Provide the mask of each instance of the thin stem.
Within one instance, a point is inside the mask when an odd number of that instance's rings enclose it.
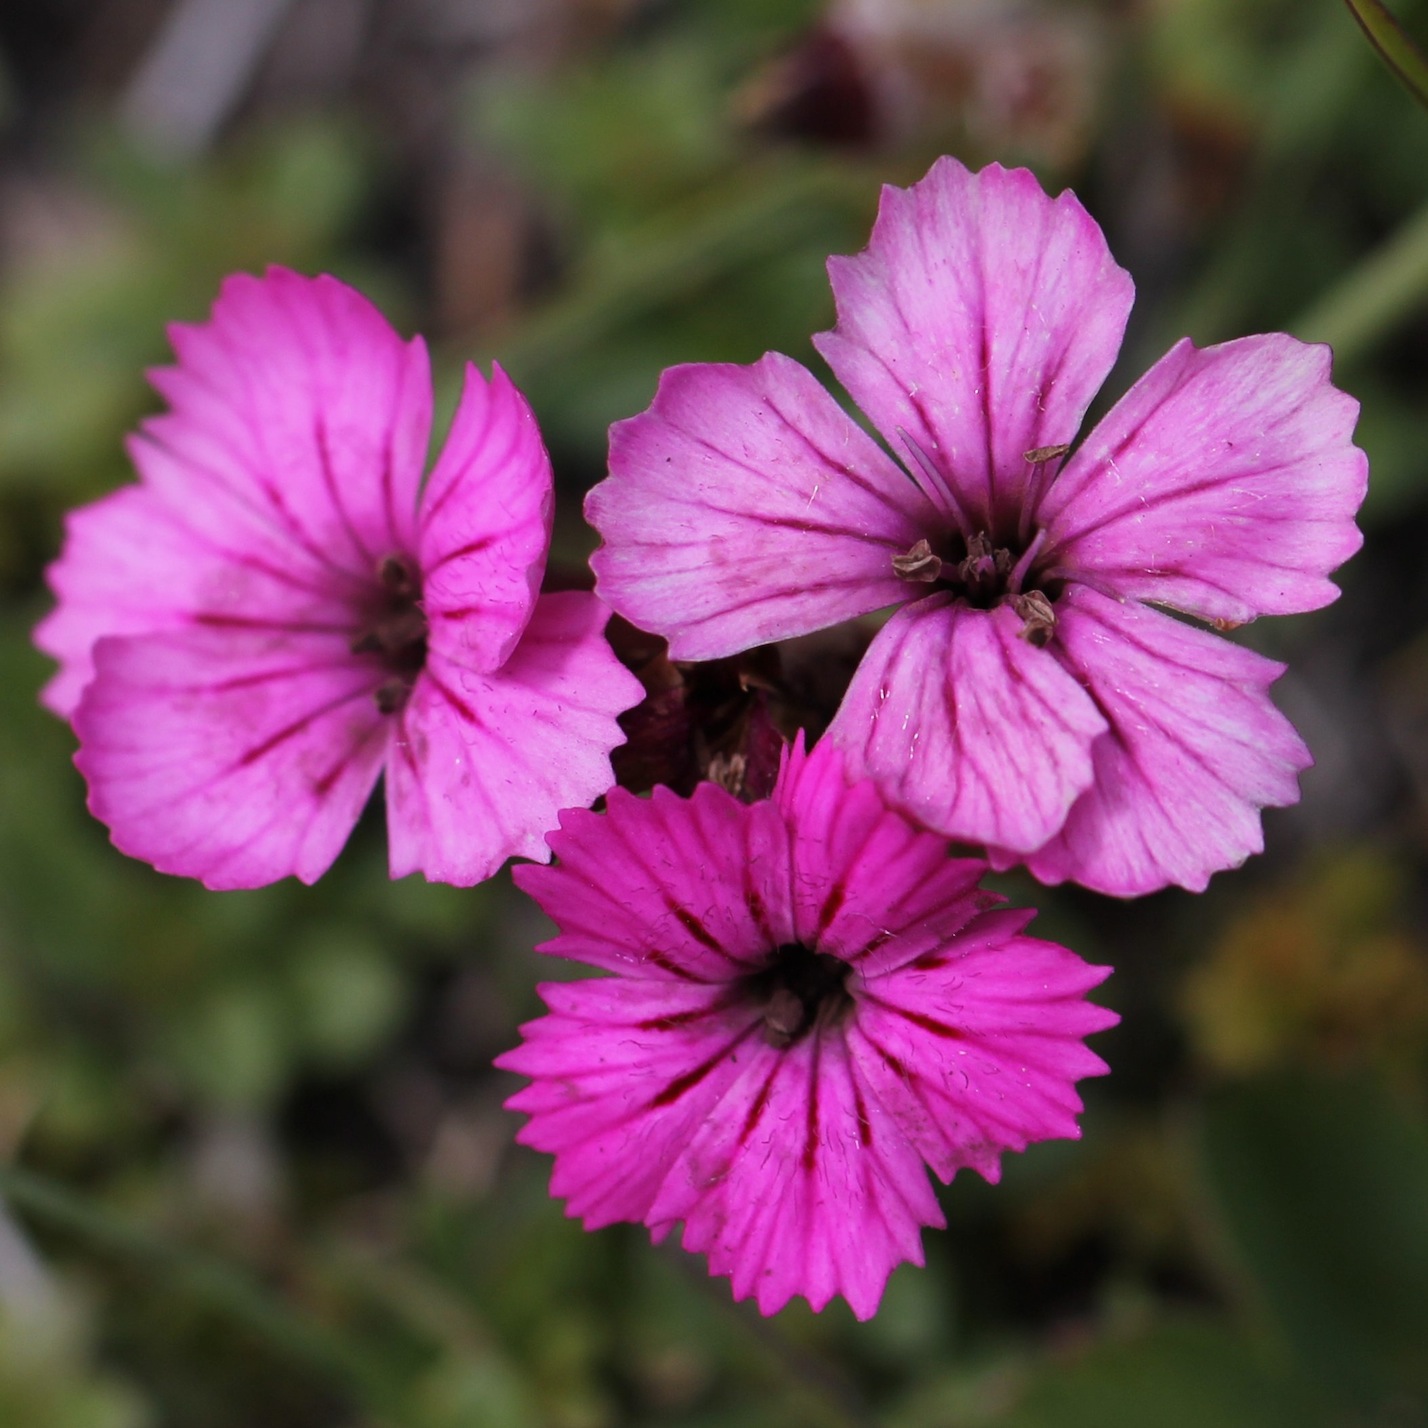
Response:
[[[1428,58],[1409,37],[1381,0],[1344,0],[1350,11],[1368,39],[1383,61],[1422,106],[1428,109]]]

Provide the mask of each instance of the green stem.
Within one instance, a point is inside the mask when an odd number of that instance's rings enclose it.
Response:
[[[391,1388],[364,1357],[303,1316],[292,1312],[239,1270],[220,1260],[191,1250],[170,1245],[88,1198],[31,1171],[0,1166],[0,1194],[23,1216],[69,1236],[114,1259],[126,1261],[259,1339],[278,1355],[341,1388],[384,1422],[400,1426],[406,1420]]]
[[[1356,21],[1384,62],[1423,107],[1428,108],[1428,58],[1409,37],[1381,0],[1344,0]]]

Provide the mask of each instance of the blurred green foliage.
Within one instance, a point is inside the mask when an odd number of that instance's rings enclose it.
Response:
[[[1296,665],[1284,688],[1322,757],[1300,819],[1270,818],[1267,857],[1197,898],[1172,893],[1131,907],[1016,883],[1041,906],[1040,930],[1117,969],[1105,992],[1124,1024],[1097,1041],[1114,1074],[1087,1087],[1085,1139],[1011,1157],[999,1188],[962,1176],[942,1194],[950,1228],[927,1238],[928,1268],[897,1271],[879,1317],[860,1327],[841,1305],[761,1321],[691,1259],[628,1228],[585,1235],[546,1194],[547,1164],[511,1148],[510,1081],[488,1067],[536,1005],[541,920],[504,879],[470,891],[387,881],[378,808],[322,883],[216,896],[122,859],[85,811],[68,731],[35,704],[47,663],[28,646],[64,509],[126,480],[122,434],[154,404],[142,368],[165,359],[164,324],[202,317],[223,273],[278,262],[356,280],[405,325],[431,326],[447,390],[462,359],[498,357],[530,394],[558,458],[565,559],[585,552],[574,503],[602,469],[606,426],[641,409],[670,362],[752,359],[771,347],[814,362],[808,336],[833,318],[823,259],[863,243],[881,182],[909,182],[949,143],[970,162],[1028,157],[965,100],[937,110],[1013,6],[925,2],[941,23],[914,49],[947,51],[925,125],[877,130],[848,148],[750,111],[750,96],[829,10],[808,0],[630,6],[632,20],[536,62],[474,70],[443,143],[480,155],[520,191],[535,253],[495,320],[469,331],[439,307],[402,136],[354,98],[286,109],[255,97],[219,146],[183,163],[141,156],[92,111],[45,132],[24,166],[2,157],[8,208],[30,224],[0,265],[0,1130],[8,1219],[0,1218],[0,1424],[36,1428],[570,1428],[874,1424],[897,1428],[1428,1424],[1428,1139],[1427,879],[1428,605],[1420,554],[1428,534],[1428,129],[1334,0],[1194,0],[1020,8],[1094,25],[1098,84],[1045,182],[1077,186],[1141,288],[1120,386],[1185,331],[1205,342],[1273,326],[1340,343],[1336,378],[1365,402],[1361,438],[1374,463],[1368,551],[1347,573],[1344,605],[1272,635]],[[4,55],[1,106],[13,127],[27,104],[20,59]],[[1425,8],[1394,7],[1421,34]]]
[[[222,275],[278,263],[305,269],[331,265],[338,238],[351,226],[366,183],[361,140],[343,125],[311,121],[256,135],[237,152],[205,168],[180,169],[143,159],[102,132],[77,145],[72,172],[32,201],[55,206],[56,237],[13,261],[0,283],[0,485],[36,486],[67,501],[89,498],[116,483],[125,471],[115,438],[149,407],[143,369],[165,359],[164,323],[203,317]]]

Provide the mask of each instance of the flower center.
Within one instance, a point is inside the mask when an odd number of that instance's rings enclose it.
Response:
[[[377,586],[361,613],[361,623],[350,647],[353,653],[376,655],[386,675],[373,694],[381,713],[392,714],[405,706],[413,686],[426,662],[428,623],[421,605],[421,584],[414,563],[404,556],[392,554],[383,557],[377,567]]]
[[[794,1044],[821,1020],[826,1026],[836,1024],[852,1008],[852,998],[846,987],[850,965],[831,954],[818,953],[800,944],[786,944],[777,948],[768,967],[746,979],[746,991],[752,1002],[763,1007],[764,1035],[767,1044],[782,1049]]]
[[[1048,643],[1054,632],[1056,620],[1051,595],[1042,589],[1026,587],[1035,576],[1035,563],[1045,537],[1039,532],[1023,552],[996,545],[984,530],[954,544],[959,548],[949,550],[946,556],[933,549],[927,538],[919,540],[905,553],[892,558],[894,572],[909,583],[925,583],[952,592],[976,609],[992,609],[1009,601],[1023,622],[1023,637],[1039,647]]]

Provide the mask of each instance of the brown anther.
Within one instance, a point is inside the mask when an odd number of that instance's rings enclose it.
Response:
[[[389,554],[376,563],[376,573],[379,589],[373,591],[362,614],[366,617],[354,634],[349,647],[353,654],[377,656],[387,676],[373,694],[380,712],[391,714],[405,706],[415,681],[424,666],[427,652],[428,621],[421,605],[421,588],[418,569],[405,556]]]
[[[416,575],[406,558],[390,553],[379,560],[377,572],[380,583],[394,600],[415,600],[419,594],[419,586]]]
[[[705,772],[706,779],[738,797],[744,792],[747,764],[746,756],[739,751],[726,754],[716,754],[709,759]]]
[[[1037,464],[1059,458],[1065,455],[1070,449],[1070,443],[1064,443],[1033,448],[1024,453],[1024,460],[1031,464]]]
[[[425,614],[419,607],[412,606],[395,612],[391,617],[376,624],[371,633],[375,637],[379,649],[385,653],[395,653],[406,649],[425,639],[428,627]]]
[[[405,706],[410,696],[412,685],[408,680],[400,677],[393,677],[384,681],[374,692],[374,698],[378,711],[385,715],[396,713]]]
[[[1224,618],[1213,618],[1210,623],[1214,629],[1222,633],[1227,633],[1239,628],[1243,625],[1243,621],[1232,620]]]
[[[892,557],[893,570],[900,578],[912,582],[931,583],[940,578],[944,563],[931,549],[927,539],[920,539],[904,554]]]
[[[1001,585],[1007,578],[1012,568],[1012,559],[1009,551],[1001,547],[994,547],[989,536],[984,532],[978,532],[967,541],[968,554],[956,567],[957,577],[973,591],[983,590]]]
[[[777,988],[770,997],[763,1014],[765,1040],[769,1045],[781,1048],[789,1046],[803,1030],[808,1017],[808,1011],[799,995],[787,988]]]
[[[1014,611],[1025,622],[1019,636],[1038,648],[1044,647],[1052,638],[1056,624],[1056,616],[1050,600],[1040,590],[1032,590],[1017,596],[1012,602]]]

